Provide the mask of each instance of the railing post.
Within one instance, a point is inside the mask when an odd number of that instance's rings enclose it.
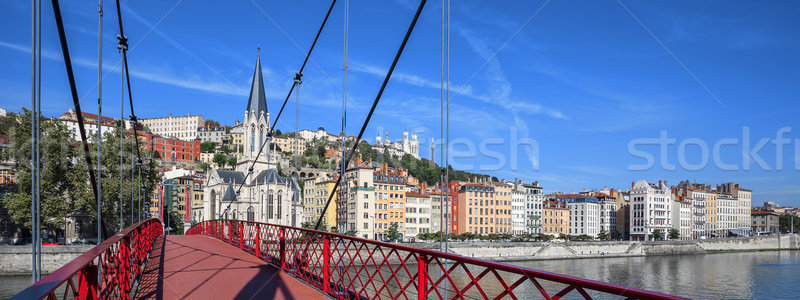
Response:
[[[428,289],[427,291],[428,272],[427,274],[428,264],[426,255],[422,254],[418,254],[417,259],[418,257],[418,289],[417,287],[418,295],[418,300],[422,300],[427,299]]]
[[[228,220],[226,221],[228,224],[228,240],[229,244],[233,244],[232,240],[233,232],[232,221]]]
[[[244,233],[244,224],[243,222],[239,222],[239,248],[242,249],[243,249],[244,242],[243,244]]]
[[[322,280],[323,286],[323,292],[329,295],[330,291],[330,258],[331,258],[329,237],[324,235],[323,240],[323,282]]]
[[[256,258],[260,258],[260,240],[259,242],[260,236],[260,225],[258,224],[256,224],[256,235],[254,239],[255,247]]]
[[[283,228],[281,228],[279,232],[279,246],[280,268],[285,271],[285,232]]]

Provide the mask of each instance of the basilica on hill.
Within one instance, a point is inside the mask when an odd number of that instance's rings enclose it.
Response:
[[[244,138],[244,149],[237,154],[237,163],[233,170],[212,169],[208,172],[203,195],[203,209],[196,220],[223,219],[247,220],[300,227],[303,213],[298,182],[293,178],[283,177],[277,172],[277,154],[267,152],[266,148],[258,154],[267,137],[270,127],[270,117],[267,107],[259,54],[257,59],[249,97],[243,120]]]

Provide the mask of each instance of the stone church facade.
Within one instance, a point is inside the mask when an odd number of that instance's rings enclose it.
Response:
[[[237,155],[237,163],[233,170],[210,169],[207,175],[203,193],[203,210],[199,220],[218,219],[226,219],[247,220],[300,227],[303,212],[299,186],[295,178],[281,177],[277,171],[277,154],[269,152],[266,146],[260,151],[266,140],[269,131],[270,117],[267,108],[259,55],[257,60],[247,108],[244,113],[244,147]]]

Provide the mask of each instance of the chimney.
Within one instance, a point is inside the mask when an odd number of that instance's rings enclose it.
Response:
[[[356,166],[360,166],[362,163],[362,161],[361,157],[357,157],[356,160]]]
[[[584,188],[583,192],[585,193],[588,192],[588,188]]]
[[[382,174],[386,174],[388,170],[388,163],[385,163],[385,162],[381,164],[381,172]]]
[[[538,187],[539,186],[539,182],[538,181],[534,181],[533,185]]]
[[[635,181],[632,181],[631,187],[632,189],[635,185]]]
[[[610,189],[610,196],[615,197],[616,197],[615,193],[615,189],[611,188],[613,189]]]

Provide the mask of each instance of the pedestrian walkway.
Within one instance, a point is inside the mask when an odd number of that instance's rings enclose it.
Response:
[[[150,257],[135,294],[135,299],[312,299],[312,297],[325,297],[321,292],[303,283],[252,255],[212,238],[198,235],[171,235],[159,237],[152,249]]]

